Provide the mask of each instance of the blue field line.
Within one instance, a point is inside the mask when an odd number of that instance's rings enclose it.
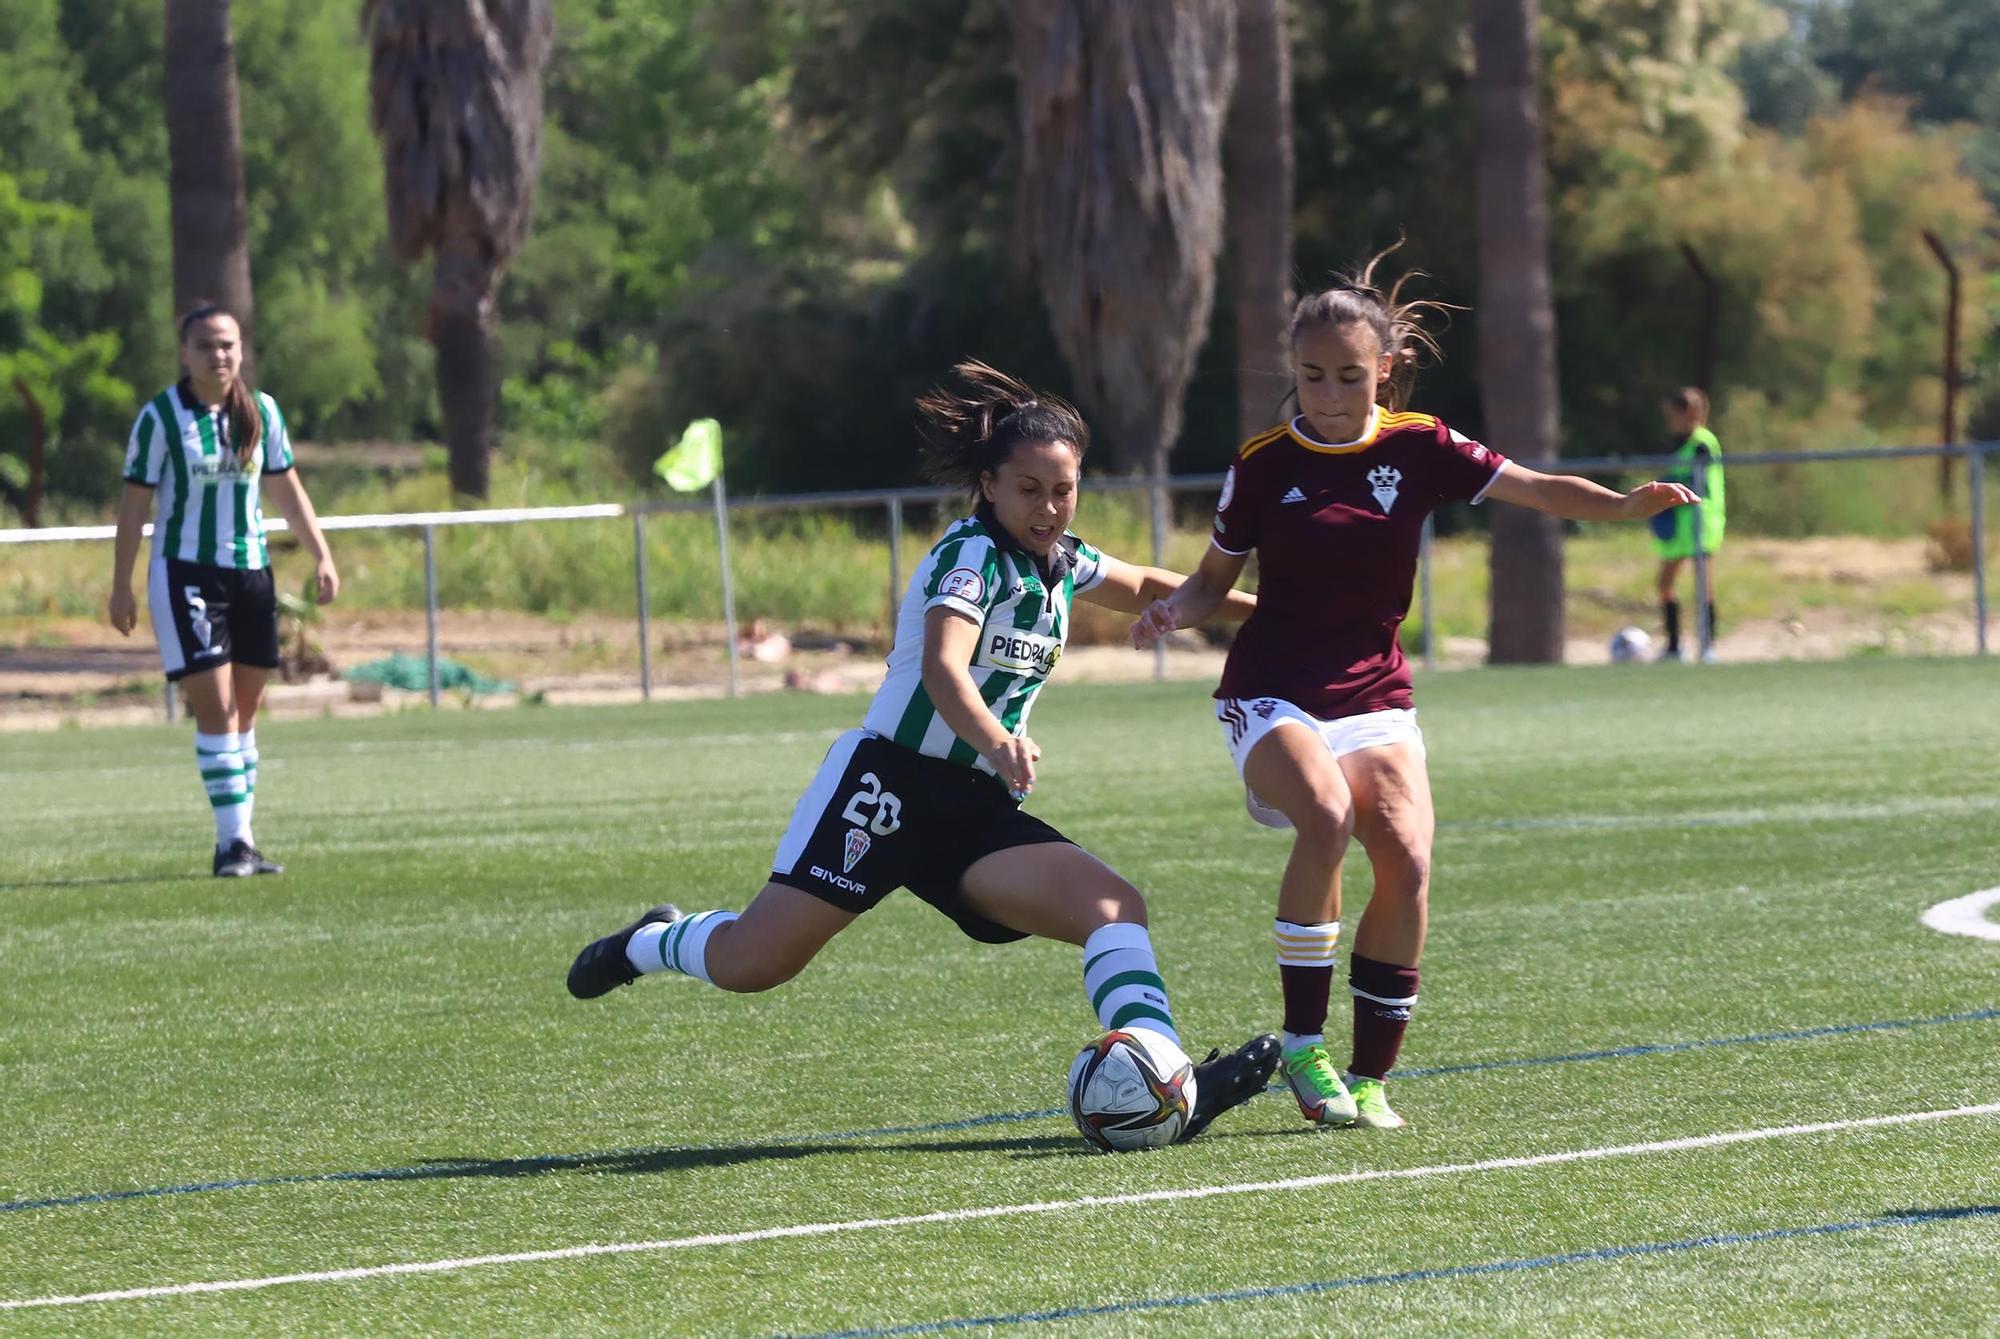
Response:
[[[1940,1222],[2000,1216],[2000,1205],[1975,1205],[1886,1215],[1875,1218],[1745,1233],[1717,1234],[1668,1242],[1652,1242],[1458,1266],[1439,1267],[1203,1294],[1146,1299],[1130,1302],[1002,1314],[903,1325],[828,1332],[794,1339],[873,1339],[1126,1314],[1174,1308],[1184,1308],[1315,1295],[1352,1288],[1464,1278],[1626,1258],[1921,1225]]]
[[[111,1203],[122,1201],[292,1185],[441,1179],[468,1174],[522,1174],[682,1152],[721,1152],[935,1134],[1055,1118],[1067,1115],[1065,1107],[990,1114],[951,1121],[774,1137],[747,1144],[698,1144],[626,1148],[583,1153],[538,1155],[519,1158],[445,1160],[421,1166],[245,1178],[0,1202],[0,1213]],[[1535,1067],[1863,1033],[1907,1029],[2000,1019],[2000,1007],[1917,1019],[1886,1020],[1680,1042],[1639,1045],[1543,1057],[1515,1058],[1394,1071],[1397,1081],[1502,1069]]]
[[[1863,1023],[1828,1025],[1813,1028],[1669,1043],[1647,1044],[1543,1057],[1507,1059],[1394,1071],[1392,1077],[1399,1080],[1514,1068],[1538,1067],[1596,1060],[1665,1054],[1696,1050],[1941,1025],[1946,1024],[2000,1019],[2000,1007],[1922,1019],[1890,1020]]]

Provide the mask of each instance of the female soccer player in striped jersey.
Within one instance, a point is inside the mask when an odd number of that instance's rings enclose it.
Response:
[[[1283,1068],[1305,1118],[1319,1125],[1401,1126],[1384,1087],[1418,995],[1418,964],[1426,932],[1434,818],[1422,736],[1412,706],[1411,675],[1397,637],[1411,600],[1423,518],[1446,501],[1494,498],[1574,520],[1640,520],[1697,499],[1684,485],[1653,481],[1623,495],[1576,476],[1540,474],[1460,435],[1432,416],[1404,411],[1419,351],[1436,351],[1420,320],[1429,303],[1399,303],[1400,281],[1385,294],[1373,282],[1379,254],[1353,279],[1300,301],[1290,322],[1299,416],[1244,443],[1223,487],[1210,548],[1196,572],[1169,598],[1152,605],[1133,626],[1135,645],[1206,618],[1232,588],[1253,549],[1259,556],[1258,606],[1231,648],[1217,696],[1217,712],[1256,821],[1296,832],[1278,892],[1275,942],[1283,1002]],[[1323,1036],[1339,929],[1341,864],[1351,836],[1359,839],[1371,862],[1375,889],[1354,935],[1348,982],[1355,1005],[1352,1054],[1344,1075],[1332,1062]]]
[[[259,758],[254,722],[268,676],[280,663],[276,602],[259,496],[261,481],[316,564],[316,600],[328,604],[338,592],[339,576],[311,503],[297,477],[285,422],[274,399],[243,382],[240,323],[225,309],[205,302],[189,310],[177,324],[186,376],[141,408],[128,441],[108,609],[110,624],[126,636],[137,623],[137,607],[131,577],[144,524],[154,522],[147,600],[167,679],[177,682],[195,720],[197,764],[212,807],[216,837],[213,872],[219,878],[283,872],[257,849],[251,825]]]
[[[1029,712],[1065,646],[1073,598],[1136,614],[1182,581],[1176,573],[1121,563],[1069,534],[1089,432],[1075,409],[976,362],[957,366],[963,390],[936,389],[921,398],[928,478],[970,490],[977,505],[934,545],[907,587],[885,678],[861,727],[838,738],[800,800],[774,857],[770,879],[742,913],[656,907],[634,923],[585,947],[569,970],[568,988],[577,998],[595,998],[646,973],[676,971],[736,992],[766,991],[791,979],[836,935],[896,888],[908,888],[978,942],[1005,943],[1036,935],[1082,946],[1084,987],[1103,1027],[1144,1026],[1180,1040],[1150,942],[1144,900],[1133,885],[1020,805],[1035,782],[1040,750],[1027,732]],[[1262,1089],[1277,1065],[1278,1040],[1267,1034],[1196,1066],[1196,1110],[1184,1138]],[[1216,601],[1210,612],[1241,620],[1255,602],[1240,594]]]

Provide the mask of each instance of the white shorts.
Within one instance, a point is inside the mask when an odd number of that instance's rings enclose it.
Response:
[[[1388,709],[1327,721],[1314,716],[1286,700],[1268,697],[1251,699],[1218,699],[1215,710],[1240,778],[1248,756],[1257,743],[1278,726],[1292,722],[1313,732],[1334,759],[1365,749],[1404,743],[1414,743],[1421,759],[1425,746],[1414,708]],[[1266,804],[1245,784],[1245,807],[1252,819],[1267,827],[1287,829],[1294,825],[1282,812]]]

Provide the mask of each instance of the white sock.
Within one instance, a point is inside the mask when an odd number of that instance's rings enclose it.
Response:
[[[249,841],[246,780],[240,753],[240,738],[235,733],[213,734],[198,731],[195,736],[197,763],[214,817],[217,849],[225,848],[238,840]]]
[[[245,826],[244,839],[255,844],[248,832],[254,818],[259,755],[256,743],[256,732],[253,728],[239,733],[239,752],[242,758],[246,785],[246,798],[242,806]]]
[[[1340,928],[1339,921],[1314,924],[1301,924],[1279,919],[1274,922],[1274,937],[1277,963],[1281,966],[1322,967],[1330,969],[1334,966]]]
[[[1289,1054],[1304,1046],[1324,1045],[1324,1035],[1319,1033],[1311,1034],[1298,1034],[1283,1030],[1281,1034],[1281,1048],[1283,1052]]]
[[[1133,923],[1112,923],[1092,932],[1083,947],[1084,987],[1101,1024],[1107,1031],[1129,1025],[1142,1027],[1161,1033],[1180,1046],[1165,986],[1159,972],[1146,927]]]
[[[738,919],[738,913],[716,910],[692,914],[670,923],[655,923],[644,926],[634,933],[626,949],[627,960],[633,968],[643,974],[667,970],[711,982],[705,959],[708,940],[717,928]]]

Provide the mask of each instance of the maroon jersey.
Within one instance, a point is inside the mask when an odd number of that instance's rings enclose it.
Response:
[[[1501,455],[1454,432],[1431,415],[1377,410],[1367,433],[1351,444],[1327,445],[1307,436],[1302,419],[1257,436],[1243,445],[1223,487],[1212,541],[1227,554],[1258,553],[1258,607],[1233,641],[1217,698],[1279,697],[1324,720],[1411,706],[1411,674],[1397,636],[1412,599],[1423,521],[1438,505],[1457,500],[1479,501],[1507,461]]]

